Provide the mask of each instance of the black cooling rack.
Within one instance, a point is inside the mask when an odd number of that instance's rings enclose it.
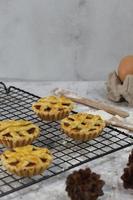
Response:
[[[67,170],[75,167],[87,162],[109,154],[129,146],[133,144],[133,137],[129,136],[123,132],[120,131],[112,127],[106,127],[103,132],[103,134],[95,139],[88,142],[76,142],[70,138],[60,132],[60,126],[59,122],[46,122],[42,121],[35,115],[31,109],[31,104],[39,99],[39,97],[35,95],[15,87],[11,86],[7,88],[4,83],[0,82],[0,120],[9,119],[18,119],[22,118],[30,120],[38,125],[41,129],[41,135],[33,144],[37,146],[43,147],[47,147],[51,150],[54,157],[54,161],[50,168],[40,175],[29,178],[24,178],[9,174],[0,164],[0,197],[4,196],[8,194],[36,183],[61,173]],[[3,146],[0,146],[0,150],[2,153],[4,149]]]

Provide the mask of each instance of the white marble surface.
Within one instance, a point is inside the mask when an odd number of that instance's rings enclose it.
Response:
[[[127,160],[129,153],[133,147],[130,147],[96,160],[85,164],[77,168],[83,168],[89,166],[94,171],[100,174],[103,179],[105,180],[106,184],[103,189],[104,191],[104,196],[100,197],[99,200],[133,200],[133,191],[129,190],[125,190],[122,185],[122,182],[120,178],[123,172],[123,168],[126,166]],[[40,96],[48,95],[53,88],[57,87],[61,87],[65,88],[70,89],[77,92],[81,95],[101,100],[108,102],[106,98],[106,90],[104,82],[6,82],[7,86],[13,85],[21,88],[31,92]],[[34,200],[38,199],[43,200],[67,200],[69,199],[65,190],[65,182],[66,178],[71,171],[76,170],[73,169],[46,181],[43,181],[39,183],[9,195],[0,199],[5,200],[11,199],[14,200],[26,200],[30,199]],[[119,104],[120,107],[129,110],[133,110],[124,103]]]
[[[119,62],[122,57],[133,52],[133,42],[132,38],[133,32],[132,20],[133,16],[133,0],[77,0],[20,0],[1,0],[0,3],[0,78],[10,78],[42,80],[105,80],[108,73],[117,67]]]

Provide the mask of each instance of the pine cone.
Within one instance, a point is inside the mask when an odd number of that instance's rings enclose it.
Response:
[[[95,200],[99,197],[97,196],[102,196],[103,194],[102,188],[105,183],[103,180],[100,180],[100,175],[97,174],[92,172],[91,171],[89,168],[84,169],[86,170],[81,169],[78,171],[76,171],[71,174],[67,177],[66,184],[66,191],[68,192],[68,196],[72,199],[70,200]]]
[[[121,178],[123,181],[123,185],[125,189],[130,189],[128,188],[133,189],[133,163],[131,163],[128,167],[124,169],[124,173],[121,177]]]
[[[129,166],[132,162],[133,164],[133,150],[132,148],[131,155],[130,153],[129,157],[127,165]]]

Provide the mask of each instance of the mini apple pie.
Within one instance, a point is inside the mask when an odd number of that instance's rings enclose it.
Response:
[[[48,96],[50,97],[45,97],[40,99],[35,103],[32,106],[33,111],[43,120],[50,121],[54,121],[62,119],[67,116],[72,111],[73,107],[73,102],[69,99],[64,97]]]
[[[6,150],[1,156],[2,165],[10,172],[13,174],[24,177],[28,177],[40,174],[49,167],[52,161],[52,155],[48,149],[46,148],[42,148],[31,145],[28,145],[26,146],[14,148],[11,150]]]
[[[79,113],[77,114],[69,115],[68,117],[64,118],[61,122],[61,128],[65,134],[66,134],[70,137],[76,140],[86,141],[95,138],[100,135],[102,131],[105,126],[105,123],[99,115],[95,115],[84,113]]]
[[[38,127],[36,125],[29,121],[24,120],[20,119],[22,120],[6,120],[0,121],[0,143],[3,144],[3,145],[11,148],[14,147],[24,146],[28,144],[31,144],[33,140],[34,140],[38,137],[40,132]]]

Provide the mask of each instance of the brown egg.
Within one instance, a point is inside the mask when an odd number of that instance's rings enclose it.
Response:
[[[120,62],[118,69],[118,75],[121,81],[123,82],[125,79],[127,75],[133,75],[133,55],[129,55],[131,56],[127,56],[123,58]]]

